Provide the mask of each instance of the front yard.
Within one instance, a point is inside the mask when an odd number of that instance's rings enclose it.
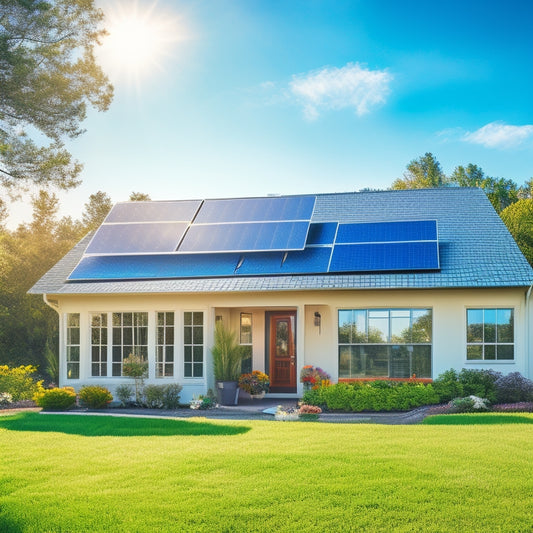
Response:
[[[367,424],[319,424],[298,422],[171,420],[24,413],[0,417],[0,531],[11,532],[109,531],[115,532],[180,531],[532,531],[531,498],[533,491],[533,414],[520,413],[521,424],[387,426]]]

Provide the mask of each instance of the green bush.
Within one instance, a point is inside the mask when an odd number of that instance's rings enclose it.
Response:
[[[117,386],[115,390],[115,395],[124,407],[131,403],[131,398],[133,394],[134,390],[132,386],[127,384],[122,384]]]
[[[143,394],[144,396],[144,404],[150,408],[156,408],[175,409],[179,407],[180,393],[182,389],[182,386],[178,384],[160,385],[151,385],[144,386]]]
[[[43,390],[35,394],[34,398],[33,398],[37,405],[41,407],[45,410],[50,410],[54,411],[67,410],[75,405],[76,401],[76,391],[71,387],[65,387],[61,388],[56,388]]]
[[[182,385],[178,384],[170,384],[166,386],[163,397],[163,407],[166,409],[177,409],[180,404],[180,394],[182,390]]]
[[[496,401],[497,393],[496,381],[501,377],[501,373],[492,370],[476,369],[462,369],[458,374],[454,369],[450,369],[442,374],[433,382],[435,389],[442,403],[450,401],[454,399],[472,395],[479,397],[485,398],[492,402]]]
[[[533,401],[533,381],[523,376],[518,372],[512,372],[507,375],[499,377],[495,382],[496,388],[497,401],[503,403],[507,403],[528,402]]]
[[[41,392],[43,389],[42,385],[43,381],[36,381],[33,376],[37,369],[35,366],[29,365],[10,368],[6,365],[0,365],[0,393],[4,392],[10,394],[13,402],[24,400],[32,400],[35,394]]]
[[[83,405],[89,408],[98,409],[105,407],[113,400],[113,397],[108,389],[104,387],[94,385],[96,386],[83,386],[80,391],[78,396]]]
[[[451,401],[451,412],[460,413],[484,412],[489,411],[490,404],[488,400],[471,395],[467,397],[461,398],[457,398]]]
[[[328,386],[305,392],[302,398],[303,403],[320,406],[331,411],[337,410],[350,412],[373,411],[397,411],[408,410],[416,407],[438,403],[438,397],[431,384],[426,385],[419,383],[380,381],[370,382],[340,383]]]

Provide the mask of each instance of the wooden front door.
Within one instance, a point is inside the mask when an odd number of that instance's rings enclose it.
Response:
[[[296,392],[296,311],[288,311],[286,312],[275,312],[269,313],[269,355],[270,389],[271,392]]]

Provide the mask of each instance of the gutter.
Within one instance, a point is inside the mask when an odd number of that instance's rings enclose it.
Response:
[[[529,288],[526,293],[525,300],[526,310],[525,314],[526,326],[525,332],[526,332],[525,338],[526,342],[525,351],[526,356],[525,361],[525,375],[531,379],[529,372],[530,365],[530,361],[533,357],[533,351],[531,345],[531,333],[530,302],[531,295],[533,288],[533,283]]]
[[[46,293],[43,293],[43,299],[46,305],[47,305],[53,309],[59,314],[60,313],[59,308],[59,306],[57,300],[49,300]]]

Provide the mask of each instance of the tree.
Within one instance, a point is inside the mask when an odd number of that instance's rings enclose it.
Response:
[[[0,3],[0,183],[14,192],[30,183],[39,184],[51,184],[66,189],[77,185],[82,165],[74,160],[63,144],[64,137],[74,138],[81,134],[80,124],[85,118],[88,104],[100,111],[106,110],[111,102],[113,89],[105,75],[95,61],[94,48],[105,33],[100,27],[104,13],[94,6],[94,0],[5,0]],[[34,139],[44,139],[42,146]]]
[[[137,192],[133,192],[130,194],[129,201],[133,202],[138,201],[151,201],[151,199],[149,195],[144,193]]]
[[[461,187],[482,187],[483,182],[485,179],[484,171],[476,165],[472,164],[468,164],[467,167],[459,166],[455,168],[450,177],[451,182]]]
[[[520,187],[518,194],[520,199],[528,199],[533,198],[533,177],[526,181],[522,187]]]
[[[529,263],[533,266],[533,199],[522,199],[504,209],[500,214],[501,217]]]
[[[98,191],[90,196],[88,201],[84,206],[85,209],[82,215],[82,222],[85,232],[92,231],[98,228],[105,218],[111,209],[113,204],[110,197],[104,191]]]
[[[391,188],[394,189],[415,189],[441,187],[446,185],[448,180],[441,168],[440,164],[432,154],[428,152],[423,156],[410,162],[407,166],[404,174],[404,178],[399,178],[394,181]]]

